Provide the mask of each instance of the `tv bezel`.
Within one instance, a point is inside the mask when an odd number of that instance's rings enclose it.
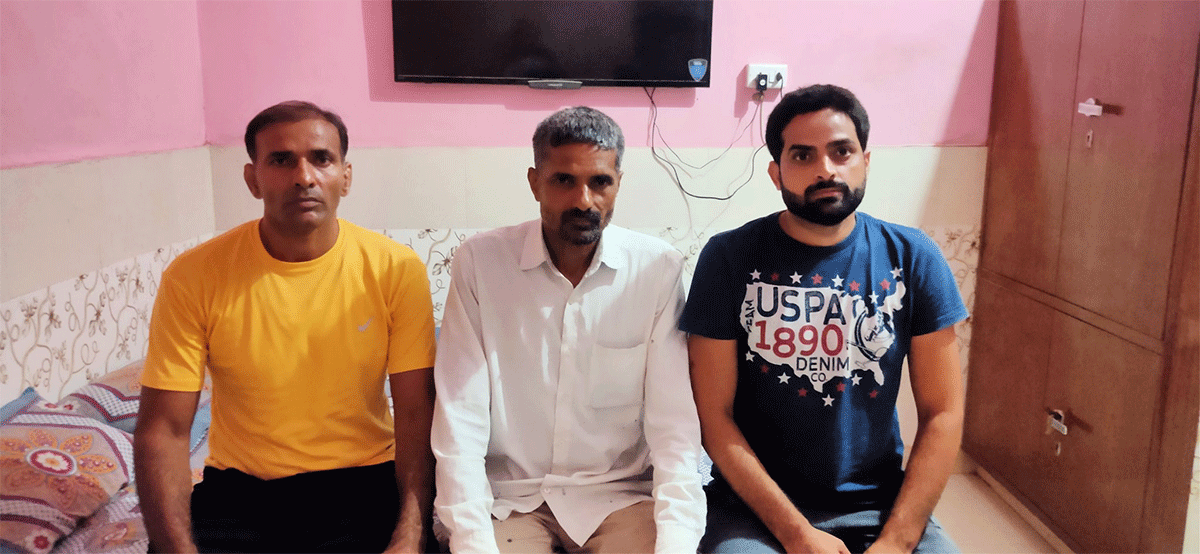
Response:
[[[395,82],[467,84],[526,85],[532,88],[549,89],[575,89],[581,86],[595,87],[600,86],[622,87],[709,88],[712,71],[711,59],[712,45],[712,20],[714,0],[685,0],[707,6],[706,18],[702,22],[707,28],[708,41],[707,64],[704,76],[700,80],[646,79],[627,79],[581,78],[567,76],[558,78],[502,77],[447,75],[423,75],[401,74],[397,65],[398,48],[395,40],[397,25],[397,6],[405,0],[391,0],[392,14],[392,29],[393,77]],[[573,0],[544,0],[569,2]],[[622,1],[636,2],[641,0],[617,0]],[[442,0],[456,3],[460,0]],[[498,1],[515,1],[513,0],[494,0]]]

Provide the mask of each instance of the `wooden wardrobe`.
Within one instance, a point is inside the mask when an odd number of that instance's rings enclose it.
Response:
[[[1197,107],[1197,52],[1200,41],[1200,1],[1008,0],[1001,2],[981,255],[968,375],[964,450],[1078,552],[1179,552],[1182,544],[1200,412],[1200,176],[1200,111]]]

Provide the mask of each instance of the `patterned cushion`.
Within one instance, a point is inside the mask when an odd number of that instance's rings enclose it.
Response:
[[[143,359],[102,376],[61,399],[57,404],[130,433],[134,431],[140,396],[140,377],[143,365]]]
[[[107,503],[112,496],[129,482],[132,471],[132,446],[128,434],[90,418],[81,416],[39,398],[19,409],[0,426],[0,487],[4,491],[0,499],[0,551],[47,553],[62,536],[71,533],[81,519],[90,516]]]
[[[134,433],[140,402],[141,386],[139,382],[145,360],[138,360],[110,373],[106,374],[71,393],[55,404],[56,409],[72,412],[101,421],[129,433]],[[206,437],[211,421],[211,384],[207,378],[200,396],[191,432],[190,446],[194,450],[200,441]]]
[[[139,554],[147,552],[149,540],[146,533],[136,493],[130,486],[117,493],[110,502],[89,518],[73,533],[66,538],[55,550],[55,554]]]

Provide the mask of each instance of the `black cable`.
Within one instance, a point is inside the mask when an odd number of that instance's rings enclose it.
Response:
[[[692,198],[722,201],[729,200],[746,185],[752,180],[755,172],[754,165],[754,160],[765,145],[765,143],[756,148],[750,157],[750,176],[729,194],[724,197],[701,195],[690,192],[683,186],[676,163],[672,162],[659,154],[655,146],[655,133],[661,139],[665,147],[678,159],[680,164],[695,169],[701,169],[722,158],[745,133],[752,124],[757,114],[761,134],[763,130],[762,117],[762,92],[755,93],[756,108],[748,123],[725,150],[715,158],[699,166],[695,166],[687,163],[666,143],[657,124],[658,109],[651,90],[643,86],[644,91],[648,96],[651,106],[651,121],[650,148],[653,158],[667,166],[674,182],[683,194]]]

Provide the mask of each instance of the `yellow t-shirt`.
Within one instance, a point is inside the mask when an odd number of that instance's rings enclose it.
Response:
[[[213,392],[210,452],[206,464],[220,469],[235,468],[266,480],[298,473],[382,463],[394,457],[393,421],[384,394],[386,375],[433,366],[435,350],[431,299],[424,265],[411,249],[384,236],[339,219],[339,236],[333,248],[315,260],[291,264],[272,258],[261,243],[257,220],[246,223],[179,256],[164,272],[151,319],[148,353],[141,383],[164,390],[195,391],[202,389],[206,367],[211,373]]]

